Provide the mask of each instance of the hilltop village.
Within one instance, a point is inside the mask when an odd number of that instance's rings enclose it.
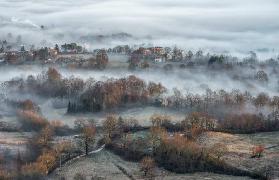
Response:
[[[172,48],[168,47],[160,47],[158,46],[152,47],[132,46],[124,45],[106,49],[95,49],[90,51],[76,43],[72,43],[59,45],[57,44],[53,47],[47,47],[35,48],[35,46],[29,46],[28,48],[24,45],[20,45],[8,42],[4,40],[0,42],[0,64],[14,65],[35,63],[44,64],[57,64],[64,65],[71,64],[71,66],[89,68],[104,69],[108,61],[108,55],[119,55],[128,56],[129,69],[142,68],[147,68],[151,64],[166,64],[176,62],[181,62],[188,66],[191,66],[195,63],[200,63],[199,60],[204,59],[209,60],[211,56],[209,53],[205,55],[203,51],[200,50],[195,53],[189,50],[190,51],[183,50],[176,47]],[[229,58],[222,55],[211,60],[213,64],[216,61],[224,61]]]

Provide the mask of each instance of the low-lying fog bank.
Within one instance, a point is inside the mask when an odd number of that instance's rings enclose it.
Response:
[[[181,111],[161,108],[159,107],[148,106],[136,107],[130,107],[113,109],[106,111],[99,112],[93,113],[86,113],[70,114],[66,114],[67,112],[67,108],[60,108],[58,109],[54,108],[51,101],[46,101],[45,103],[40,105],[42,112],[43,116],[50,120],[50,121],[55,120],[60,120],[65,124],[70,125],[68,126],[73,127],[76,120],[79,119],[94,119],[97,125],[100,126],[106,118],[108,114],[116,114],[120,116],[125,119],[134,118],[132,119],[137,119],[141,126],[149,126],[150,124],[150,117],[154,114],[163,114],[171,116],[174,122],[177,122],[181,120],[185,117],[186,111]]]
[[[279,90],[278,78],[274,75],[269,76],[268,83],[263,84],[250,81],[249,79],[232,79],[231,75],[237,74],[242,75],[247,78],[253,78],[257,71],[247,72],[240,71],[239,73],[235,72],[231,74],[223,71],[219,72],[210,72],[202,68],[194,69],[177,69],[172,71],[168,71],[152,69],[136,71],[130,71],[127,69],[107,69],[102,71],[94,70],[77,69],[57,68],[63,77],[67,77],[74,76],[86,80],[89,78],[93,78],[98,81],[103,81],[112,78],[116,79],[126,77],[130,75],[134,75],[148,82],[152,81],[156,83],[160,83],[169,90],[169,94],[175,88],[185,93],[202,94],[208,87],[212,90],[221,90],[230,91],[233,89],[238,89],[243,92],[248,90],[252,95],[256,95],[261,92],[267,93],[270,95],[277,95]],[[8,67],[4,66],[0,67],[1,76],[0,77],[0,82],[4,82],[16,77],[26,79],[30,75],[37,76],[43,71],[47,71],[48,67],[44,66],[28,65],[24,65],[20,66],[10,66]]]

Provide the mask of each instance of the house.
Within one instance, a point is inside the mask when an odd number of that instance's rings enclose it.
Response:
[[[165,49],[162,47],[153,47],[155,48],[151,48],[151,50],[154,54],[161,55],[165,54]]]
[[[166,54],[166,59],[169,61],[171,61],[173,56],[173,54],[171,52]]]
[[[49,48],[48,52],[50,57],[54,58],[57,57],[58,53],[59,52],[55,49]]]
[[[152,53],[153,52],[149,49],[144,49],[143,51],[143,55],[146,56],[150,56]]]
[[[4,60],[9,64],[20,64],[26,62],[24,61],[32,60],[33,58],[33,54],[31,52],[27,51],[9,51],[5,53],[5,56]]]
[[[155,57],[154,62],[158,63],[162,63],[165,62],[165,59],[162,57]]]

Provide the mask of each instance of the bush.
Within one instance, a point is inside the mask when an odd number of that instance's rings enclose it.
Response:
[[[265,149],[266,148],[262,145],[259,145],[252,148],[252,156],[251,157],[253,158],[258,157],[259,159],[262,155]]]
[[[33,131],[38,131],[40,130],[47,125],[48,125],[48,121],[40,115],[37,113],[33,111],[28,110],[18,111],[18,117],[22,125],[22,128],[25,130],[30,131],[35,130]]]
[[[23,166],[21,170],[22,172],[21,176],[19,176],[19,179],[22,180],[34,180],[43,179],[44,176],[40,173],[36,167],[37,166],[33,163],[29,164],[27,164]]]
[[[140,165],[140,170],[144,172],[144,176],[147,177],[152,177],[154,176],[155,162],[153,158],[149,157],[145,157],[141,160]]]
[[[230,114],[226,116],[224,120],[220,122],[219,126],[221,130],[238,133],[252,133],[264,131],[266,130],[265,127],[265,122],[263,118],[257,115],[253,114],[243,114],[239,115],[235,114]]]
[[[180,173],[199,171],[203,171],[206,170],[207,163],[206,160],[206,151],[205,151],[194,142],[186,139],[186,138],[179,135],[180,134],[175,134],[173,138],[162,139],[161,144],[156,148],[155,153],[155,159],[158,164],[169,170]]]
[[[129,134],[123,134],[123,135],[121,138],[115,139],[114,140],[112,143],[107,146],[106,147],[110,148],[112,151],[119,155],[128,160],[136,161],[140,161],[144,156],[147,156],[151,154],[146,150],[150,147],[148,140],[140,137],[133,137],[133,135]]]

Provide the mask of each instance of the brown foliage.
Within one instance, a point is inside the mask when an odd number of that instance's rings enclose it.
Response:
[[[105,134],[105,139],[107,144],[109,144],[114,136],[118,133],[118,121],[116,116],[114,115],[108,115],[106,119],[103,123],[103,127]]]
[[[189,172],[201,170],[204,170],[206,162],[206,154],[200,146],[193,141],[187,139],[179,134],[175,134],[174,137],[170,138],[163,139],[160,144],[156,149],[155,154],[155,158],[158,163],[167,169],[172,170],[176,172]]]
[[[36,163],[31,163],[23,165],[21,169],[23,177],[24,176],[29,176],[29,177],[39,174],[41,174],[40,171],[39,171]]]
[[[56,81],[60,81],[61,79],[61,74],[54,68],[49,68],[46,74],[49,81],[55,82]]]
[[[64,126],[64,123],[60,120],[52,120],[54,121],[50,121],[50,126],[52,126],[54,128],[59,128]]]
[[[51,169],[52,170],[55,167],[56,163],[56,159],[55,152],[51,151],[47,151],[45,152],[44,152],[39,156],[35,162],[28,164],[24,165],[21,170],[22,171],[24,175],[29,176],[35,174],[47,175]]]
[[[254,103],[256,107],[262,107],[269,103],[270,99],[268,95],[265,93],[261,93],[254,99]]]
[[[144,171],[144,176],[147,177],[152,177],[154,176],[155,162],[151,157],[145,157],[141,160],[140,165],[140,169],[143,173]]]
[[[37,113],[33,111],[27,110],[23,111],[19,111],[18,113],[18,116],[22,124],[23,128],[23,129],[28,130],[39,130],[44,127],[48,124],[48,121],[40,115]]]
[[[37,107],[32,101],[28,99],[28,100],[23,101],[22,104],[22,110],[24,110],[37,111]]]
[[[54,133],[54,132],[51,126],[47,126],[45,127],[41,130],[37,139],[37,143],[40,147],[47,148],[48,148],[50,144],[49,144],[53,137]]]
[[[43,174],[47,175],[51,169],[52,170],[55,166],[56,164],[56,160],[55,153],[51,151],[49,152],[45,152],[40,156],[38,158],[36,162],[36,167],[40,173],[41,172]]]
[[[225,144],[221,143],[217,143],[213,145],[209,150],[209,154],[213,156],[218,158],[219,160],[228,150]]]
[[[61,154],[67,152],[71,151],[72,146],[71,142],[67,141],[61,141],[63,142],[59,142],[59,143],[54,145],[52,148],[54,150],[57,157]]]
[[[166,115],[153,114],[150,119],[153,127],[162,127],[163,125],[171,122],[171,117]]]
[[[263,119],[261,117],[254,114],[243,114],[239,115],[235,114],[230,114],[226,116],[224,120],[219,123],[221,129],[236,132],[246,132],[250,133],[254,132],[263,131],[265,127]]]
[[[252,157],[256,157],[260,158],[262,155],[265,149],[266,148],[262,145],[258,145],[252,148]]]
[[[98,82],[93,85],[84,92],[81,96],[79,100],[81,102],[82,106],[86,108],[85,110],[90,111],[100,111],[105,109],[114,108],[124,104],[131,103],[143,103],[147,101],[149,96],[150,95],[145,82],[141,79],[134,76],[129,76],[128,78],[124,78],[116,80],[112,79],[105,82]]]
[[[164,128],[158,127],[152,127],[151,126],[150,131],[148,138],[150,141],[152,145],[152,150],[154,154],[155,149],[159,146],[162,140],[167,138],[167,132]]]
[[[99,50],[97,53],[96,58],[92,57],[88,59],[89,64],[87,65],[91,68],[94,68],[102,70],[103,69],[105,69],[109,61],[108,56],[105,50]]]
[[[89,148],[90,144],[94,142],[96,131],[96,127],[94,125],[90,124],[88,125],[86,125],[83,129],[82,131],[84,144],[85,148],[85,151],[86,155],[88,154],[89,150]]]
[[[147,86],[150,96],[154,96],[159,95],[165,92],[166,92],[166,88],[159,83],[160,84],[153,83],[155,82],[151,82],[148,84],[148,88]]]
[[[192,112],[181,122],[181,126],[182,126],[187,130],[211,130],[215,129],[216,123],[215,125],[215,120],[208,115],[209,114],[198,112]]]

